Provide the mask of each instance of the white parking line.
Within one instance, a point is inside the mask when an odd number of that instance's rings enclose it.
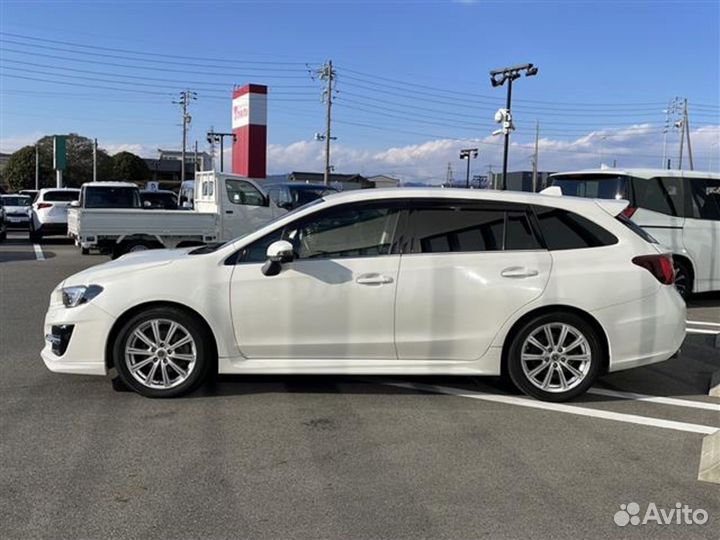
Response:
[[[713,335],[720,334],[720,329],[718,330],[699,329],[695,328],[686,328],[686,333],[697,334],[708,334]]]
[[[33,244],[33,246],[37,261],[38,260],[45,260],[45,257],[42,250],[41,246],[38,244]]]
[[[618,391],[601,388],[590,388],[587,393],[592,394],[633,400],[675,406],[708,410],[716,412],[720,412],[720,403],[712,403],[679,399],[659,396],[655,396],[637,393]]]
[[[711,326],[720,327],[720,323],[709,322],[703,321],[689,321],[689,320],[685,323],[688,324],[703,326]]]
[[[555,411],[582,416],[591,417],[633,424],[694,433],[705,435],[710,435],[720,431],[720,428],[711,426],[667,420],[657,418],[628,414],[541,401],[528,398],[494,394],[442,386],[417,383],[408,383],[384,381],[378,384],[414,390],[444,394],[530,408]]]

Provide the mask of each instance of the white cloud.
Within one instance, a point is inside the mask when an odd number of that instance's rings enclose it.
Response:
[[[442,182],[445,178],[448,162],[452,167],[455,179],[464,178],[466,164],[457,157],[461,148],[479,148],[481,154],[471,164],[473,174],[486,173],[490,164],[495,172],[502,168],[502,138],[489,136],[484,138],[450,139],[434,139],[408,145],[388,147],[378,151],[336,143],[332,146],[331,161],[337,173],[389,174],[407,181]],[[618,129],[597,131],[566,139],[541,135],[539,146],[539,169],[547,171],[569,170],[579,168],[596,167],[603,163],[610,165],[615,161],[619,167],[660,167],[663,153],[663,133],[645,123]],[[268,170],[270,174],[286,173],[293,171],[322,171],[324,167],[324,145],[312,140],[300,140],[287,145],[269,144],[268,149]],[[720,126],[707,126],[692,130],[691,138],[696,170],[708,170],[712,161],[712,170],[720,171]],[[510,170],[530,170],[533,141],[517,143],[513,137],[510,150]],[[158,146],[127,142],[118,142],[100,145],[112,154],[126,149],[143,157],[156,157]],[[0,149],[4,152],[11,152],[36,141],[41,135],[30,134],[0,139]],[[667,154],[672,160],[673,167],[677,166],[679,140],[677,132],[668,135]],[[231,148],[225,148],[225,171],[231,170]],[[686,151],[683,165],[688,164]]]

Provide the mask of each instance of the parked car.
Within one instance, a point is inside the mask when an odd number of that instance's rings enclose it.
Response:
[[[90,182],[84,183],[81,187],[81,194],[77,204],[70,205],[86,209],[138,209],[142,207],[140,196],[140,191],[137,185],[129,182]]]
[[[29,212],[32,201],[31,196],[21,195],[0,195],[0,198],[5,209],[5,220],[8,227],[27,228],[29,223]]]
[[[145,190],[141,190],[140,195],[142,207],[148,209],[178,210],[178,195],[172,191],[166,190],[159,190],[155,191]]]
[[[558,173],[551,176],[552,184],[561,188],[563,193],[567,195],[613,199],[626,199],[631,203],[624,213],[672,252],[676,274],[675,283],[682,296],[687,297],[690,293],[720,290],[720,174],[704,172],[655,169],[604,169]]]
[[[80,189],[70,188],[43,188],[38,193],[30,209],[29,234],[31,242],[37,242],[46,236],[67,234],[67,217],[68,209],[71,203],[78,200],[80,193]]]
[[[339,191],[337,188],[320,184],[314,184],[295,182],[288,182],[267,185],[266,189],[271,200],[279,207],[288,210],[292,210],[322,197]]]
[[[20,195],[25,195],[30,197],[32,202],[34,202],[34,201],[37,196],[40,190],[30,189],[19,190],[18,193]]]
[[[5,241],[7,234],[7,227],[5,221],[5,211],[0,198],[0,241]]]
[[[245,236],[216,246],[134,253],[70,276],[53,291],[45,322],[46,345],[41,354],[48,369],[57,372],[104,375],[113,367],[128,386],[147,397],[171,397],[194,390],[214,369],[222,373],[320,374],[507,375],[527,394],[549,401],[567,400],[583,393],[602,374],[666,360],[677,351],[685,336],[685,304],[673,285],[672,257],[622,215],[628,201],[597,201],[535,194],[452,189],[357,190],[317,200]]]

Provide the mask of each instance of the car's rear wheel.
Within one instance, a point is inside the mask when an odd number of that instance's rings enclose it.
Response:
[[[600,371],[603,361],[603,350],[599,337],[593,327],[581,317],[571,313],[558,312],[538,316],[525,323],[514,336],[509,348],[507,362],[508,372],[514,384],[526,394],[541,400],[559,402],[571,399],[585,392],[595,381]]]
[[[674,283],[676,289],[681,296],[685,299],[691,294],[693,285],[692,280],[692,274],[687,264],[683,260],[674,259],[675,278]]]
[[[193,391],[205,380],[212,362],[213,349],[211,345],[211,337],[203,324],[194,316],[180,309],[169,307],[156,307],[140,313],[126,322],[117,335],[113,348],[114,364],[122,381],[133,390],[147,397],[176,397]]]

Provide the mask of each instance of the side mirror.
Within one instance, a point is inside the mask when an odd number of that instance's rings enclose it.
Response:
[[[152,203],[149,201],[143,201],[143,207],[146,208],[150,208],[152,207]]]
[[[71,201],[69,206],[75,208],[80,207],[80,202],[76,200],[77,201]]]
[[[181,206],[182,208],[187,209],[191,209],[192,207],[192,203],[188,201],[184,201]]]
[[[263,275],[272,276],[279,274],[283,263],[291,262],[294,258],[293,246],[290,242],[282,240],[274,242],[268,246],[266,253],[267,260],[262,268]]]

